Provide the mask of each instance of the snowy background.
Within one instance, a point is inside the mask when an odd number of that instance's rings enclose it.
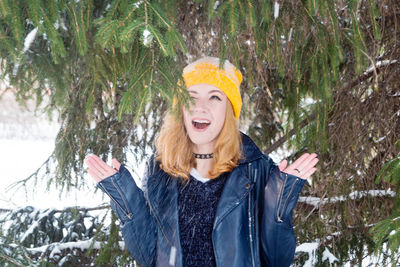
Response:
[[[16,102],[12,94],[6,92],[0,100],[0,146],[3,153],[0,153],[0,168],[1,172],[0,187],[0,208],[12,209],[30,205],[39,208],[52,208],[61,209],[65,207],[76,206],[97,206],[106,200],[101,193],[95,193],[93,189],[88,187],[95,185],[88,179],[88,186],[86,191],[72,191],[61,195],[54,189],[46,190],[46,182],[39,179],[37,184],[29,183],[30,188],[18,187],[11,187],[16,182],[22,180],[28,177],[33,173],[46,161],[53,151],[55,144],[55,139],[59,126],[54,115],[54,121],[50,121],[48,114],[35,114],[33,111],[35,103],[31,102],[25,107],[21,108]]]

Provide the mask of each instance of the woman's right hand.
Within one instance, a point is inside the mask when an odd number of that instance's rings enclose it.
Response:
[[[88,172],[89,174],[97,183],[108,177],[113,175],[118,172],[121,165],[116,159],[112,159],[112,163],[113,167],[112,167],[108,165],[100,158],[97,155],[93,154],[94,155],[87,156],[86,161],[85,161],[88,166]]]

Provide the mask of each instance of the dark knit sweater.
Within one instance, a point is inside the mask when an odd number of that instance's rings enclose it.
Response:
[[[179,217],[180,239],[183,255],[183,260],[184,266],[216,266],[212,243],[212,233],[214,220],[218,203],[226,180],[228,175],[224,174],[219,177],[211,180],[205,183],[200,182],[191,176],[188,183],[178,183],[178,197]]]

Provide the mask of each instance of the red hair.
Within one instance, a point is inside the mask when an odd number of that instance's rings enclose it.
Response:
[[[156,160],[161,162],[160,168],[173,177],[180,177],[185,179],[189,179],[189,174],[192,168],[196,168],[196,162],[194,157],[192,148],[193,144],[188,136],[184,126],[182,113],[178,114],[169,111],[166,115],[159,134],[156,140]],[[215,178],[226,172],[231,172],[239,163],[240,158],[242,157],[241,138],[237,120],[235,119],[233,108],[230,102],[228,101],[225,121],[222,129],[218,136],[214,149],[214,167],[209,173],[209,178]]]

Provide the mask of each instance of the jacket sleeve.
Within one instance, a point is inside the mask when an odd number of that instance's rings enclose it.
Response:
[[[265,179],[263,210],[261,220],[261,247],[263,259],[269,267],[276,266],[282,267],[290,265],[293,261],[296,245],[296,241],[293,229],[292,220],[292,212],[297,202],[300,192],[306,181],[296,176],[281,172],[271,159],[267,158],[270,166],[266,172],[268,175]]]
[[[137,261],[143,266],[155,266],[156,228],[154,219],[151,215],[145,199],[143,191],[139,189],[129,171],[122,165],[117,173],[101,181],[97,184],[100,189],[110,197],[111,201],[111,207],[120,219],[121,223],[121,229],[126,247],[133,257]]]

